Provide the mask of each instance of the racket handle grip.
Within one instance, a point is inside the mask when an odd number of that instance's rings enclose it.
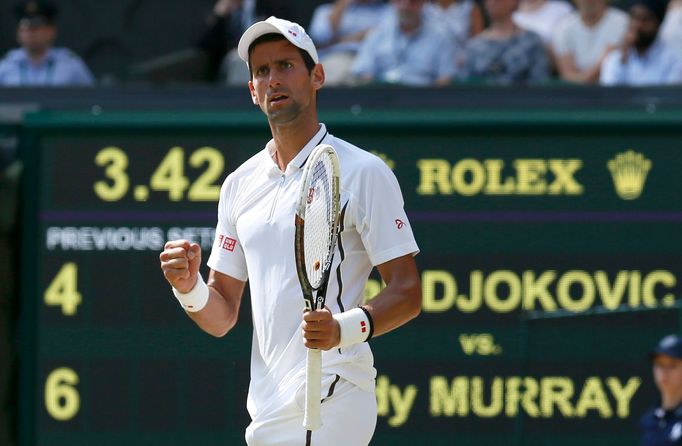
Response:
[[[307,430],[315,430],[322,425],[320,413],[321,399],[321,350],[317,349],[307,349],[306,379],[305,398],[305,403],[303,425]]]

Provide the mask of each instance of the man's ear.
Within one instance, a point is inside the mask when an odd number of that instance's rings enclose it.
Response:
[[[325,74],[324,70],[323,65],[318,63],[314,66],[311,74],[314,86],[316,90],[321,89],[324,84],[325,80]]]
[[[251,95],[252,101],[254,105],[259,105],[258,99],[254,88],[253,83],[254,82],[250,81],[248,83],[249,90]]]

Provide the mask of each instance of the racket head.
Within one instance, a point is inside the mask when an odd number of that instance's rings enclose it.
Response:
[[[320,144],[314,148],[303,170],[296,211],[295,223],[296,227],[295,242],[296,265],[298,275],[305,297],[313,291],[324,287],[329,276],[338,233],[340,202],[339,182],[340,178],[339,162],[335,150],[329,144]],[[309,309],[315,309],[316,305],[312,301]]]

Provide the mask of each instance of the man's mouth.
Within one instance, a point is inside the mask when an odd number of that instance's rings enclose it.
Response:
[[[270,101],[270,103],[275,104],[285,100],[289,97],[288,96],[284,94],[276,93],[277,94],[272,94],[269,99]]]

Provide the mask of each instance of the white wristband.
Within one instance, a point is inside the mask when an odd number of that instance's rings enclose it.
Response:
[[[340,341],[336,348],[343,348],[369,340],[373,331],[373,325],[368,313],[363,308],[359,307],[342,313],[333,315],[333,318],[339,323],[340,329]]]
[[[172,288],[173,293],[183,308],[184,309],[189,312],[197,312],[203,309],[207,304],[209,297],[209,290],[200,273],[198,274],[197,281],[192,290],[187,293],[182,293],[176,289]]]

